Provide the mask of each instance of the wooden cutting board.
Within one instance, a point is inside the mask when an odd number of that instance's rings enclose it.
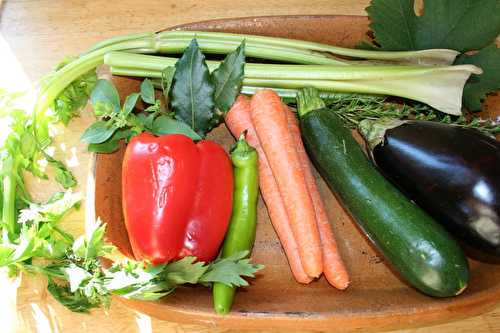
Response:
[[[340,246],[340,250],[347,264],[352,280],[351,286],[345,291],[339,291],[331,287],[323,278],[306,286],[296,283],[290,273],[286,259],[270,222],[263,202],[259,201],[259,219],[256,241],[252,257],[254,261],[267,266],[252,282],[252,286],[238,291],[232,313],[223,317],[215,315],[212,308],[210,290],[202,287],[180,288],[173,294],[157,302],[135,301],[120,299],[128,306],[158,318],[177,322],[203,324],[218,327],[264,329],[271,328],[329,330],[376,330],[425,325],[452,320],[481,313],[493,307],[500,298],[500,266],[485,264],[470,260],[471,278],[469,288],[459,297],[444,299],[436,299],[425,296],[411,288],[394,273],[334,197],[322,180],[318,177],[319,187]],[[335,16],[281,16],[270,17],[220,20],[182,25],[182,29],[236,32],[295,38],[352,47],[366,36],[368,22],[365,17]],[[127,254],[130,250],[121,212],[120,176],[123,150],[114,154],[98,155],[96,159],[95,180],[95,194],[96,214],[108,223],[108,238]],[[122,98],[131,92],[138,91],[140,80],[113,77]],[[223,124],[208,136],[228,149],[235,142]],[[490,100],[485,111],[496,115],[500,109],[498,100]]]

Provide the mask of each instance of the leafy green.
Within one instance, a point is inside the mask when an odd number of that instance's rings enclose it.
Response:
[[[17,237],[6,243],[4,239],[0,244],[0,266],[11,266],[30,259],[34,257],[39,257],[52,259],[59,258],[64,255],[66,247],[73,241],[72,237],[60,230],[57,225],[62,218],[66,215],[68,211],[78,206],[81,199],[80,194],[75,194],[69,189],[68,191],[54,194],[45,204],[30,203],[28,207],[20,210],[18,215],[17,222],[20,227]]]
[[[76,178],[74,176],[61,161],[55,159],[49,155],[44,153],[43,155],[49,164],[54,168],[55,172],[55,180],[60,184],[66,189],[67,189],[77,186]]]
[[[86,260],[96,259],[97,257],[102,256],[108,254],[113,250],[113,246],[107,245],[104,241],[105,229],[105,225],[103,225],[99,219],[92,226],[87,229],[86,234],[81,236],[75,240],[72,246],[72,250],[75,255]]]
[[[171,105],[176,117],[186,123],[197,133],[202,137],[211,129],[214,105],[214,97],[215,86],[211,79],[209,70],[205,61],[205,57],[201,52],[195,39],[193,39],[176,64],[171,93]]]
[[[220,258],[213,262],[207,270],[206,273],[201,276],[200,282],[219,282],[231,287],[247,286],[248,282],[241,277],[253,277],[256,272],[264,268],[264,265],[254,265],[250,263],[250,259],[247,259],[248,251],[242,251],[225,258]]]
[[[474,75],[469,79],[467,84],[464,89],[464,93],[463,98],[465,106],[472,111],[477,111],[481,110],[481,102],[485,99],[487,94],[500,89],[500,50],[494,43],[489,46],[484,48],[474,55],[463,54],[456,59],[456,64],[473,64],[480,67],[485,71],[480,75]]]
[[[470,117],[466,114],[458,117],[454,116],[446,115],[422,103],[409,101],[402,103],[396,103],[385,97],[353,94],[343,94],[338,96],[330,95],[329,98],[324,100],[328,108],[339,116],[349,128],[357,128],[359,122],[365,119],[370,119],[374,120],[382,118],[412,119],[432,121],[455,125],[457,126],[476,129],[489,136],[494,136],[500,133],[500,123],[495,121],[481,119],[477,117]]]
[[[484,0],[480,1],[466,0],[459,1],[451,0],[424,0],[424,7],[422,16],[416,16],[414,9],[414,0],[372,0],[366,10],[370,17],[371,22],[370,27],[373,31],[377,41],[383,50],[396,51],[429,49],[434,48],[445,48],[464,52],[470,50],[483,48],[496,38],[500,32],[500,3],[496,0]]]
[[[80,292],[71,292],[69,287],[65,286],[59,286],[51,280],[48,285],[47,289],[52,296],[60,303],[66,307],[70,310],[74,312],[81,313],[88,313],[92,308],[96,308],[101,305],[98,303],[92,303],[89,298],[84,295]]]
[[[52,108],[57,122],[61,122],[66,126],[72,118],[77,115],[78,110],[85,106],[92,91],[97,81],[97,77],[95,69],[93,69],[79,77],[64,89],[62,93],[60,93],[54,101]],[[75,59],[72,58],[67,58],[56,67],[56,71]]]
[[[144,102],[150,104],[154,104],[155,102],[155,95],[154,88],[152,83],[149,79],[145,79],[141,84],[140,88],[140,92],[141,98]]]
[[[161,72],[161,86],[163,93],[164,97],[169,100],[169,97],[173,80],[175,72],[175,68],[176,67],[168,66]]]
[[[81,136],[81,140],[88,143],[93,143],[95,144],[102,143],[110,138],[119,127],[111,125],[104,121],[98,121],[89,126]]]
[[[213,81],[215,85],[214,101],[217,109],[223,113],[225,113],[229,111],[241,89],[244,75],[245,55],[245,46],[244,42],[233,52],[229,53],[220,65],[212,74]]]
[[[209,265],[206,265],[202,262],[196,262],[196,257],[189,256],[167,265],[162,269],[162,277],[168,284],[173,285],[178,285],[188,283],[192,284],[196,284],[203,276],[209,268]]]
[[[126,128],[124,129],[118,129],[107,141],[97,144],[88,144],[88,151],[92,152],[101,153],[111,153],[119,149],[119,142],[123,139],[127,139],[131,138],[135,133],[131,130]]]
[[[199,137],[189,129],[187,125],[173,119],[166,123],[165,118],[169,118],[162,109],[160,100],[156,99],[152,83],[149,79],[145,79],[141,85],[140,93],[133,93],[126,97],[122,107],[119,105],[119,96],[117,90],[110,81],[100,80],[92,93],[91,101],[95,112],[100,119],[87,128],[81,137],[82,141],[89,143],[88,150],[93,152],[104,153],[110,153],[116,151],[119,147],[119,142],[124,139],[127,143],[134,136],[146,131],[152,132],[156,134],[181,133],[195,137]],[[149,104],[142,112],[133,112],[139,98],[140,97],[146,105]]]
[[[19,214],[18,223],[45,223],[56,224],[64,217],[67,212],[73,208],[78,208],[81,200],[81,195],[78,193],[74,193],[70,190],[63,192],[57,192],[44,204],[30,203],[29,207],[22,209]]]
[[[111,247],[105,243],[103,236],[105,232],[105,226],[98,220],[88,231],[85,235],[75,240],[73,244],[68,245],[64,257],[47,266],[27,265],[28,270],[45,274],[50,278],[55,276],[67,282],[56,284],[50,280],[48,288],[52,295],[60,302],[71,310],[78,312],[87,312],[93,308],[109,304],[112,293],[127,298],[145,300],[156,300],[173,292],[179,285],[203,283],[220,282],[233,286],[248,285],[242,277],[251,277],[264,266],[251,264],[247,258],[248,252],[242,252],[228,258],[218,260],[212,263],[197,262],[195,257],[186,257],[168,264],[152,265],[146,262],[127,261],[119,264],[115,263],[108,269],[102,267],[99,257],[105,255],[111,251]]]
[[[90,100],[93,107],[95,115],[98,116],[108,115],[112,113],[118,113],[120,110],[120,101],[118,92],[112,83],[108,80],[100,79],[97,83],[91,94]]]
[[[140,95],[137,93],[132,93],[131,95],[127,96],[124,102],[123,108],[122,112],[124,117],[128,116],[133,110],[137,102]],[[154,104],[154,100],[153,98],[153,102]]]
[[[201,140],[201,137],[195,132],[189,126],[183,122],[174,119],[166,115],[161,115],[154,120],[152,127],[151,132],[156,135],[175,134],[182,134],[187,136],[194,140]]]

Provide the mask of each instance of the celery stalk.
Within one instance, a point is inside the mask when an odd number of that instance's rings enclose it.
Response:
[[[246,64],[243,85],[298,89],[309,86],[325,91],[377,94],[389,95],[403,97],[423,102],[443,112],[455,115],[461,114],[461,102],[463,87],[470,74],[480,74],[482,70],[472,65],[447,66],[443,67],[417,66],[368,66],[294,65],[256,64]],[[162,69],[175,64],[174,58],[170,58],[131,54],[120,52],[112,52],[105,55],[105,63],[111,66],[112,74],[121,75],[160,78]],[[207,62],[210,71],[218,67],[218,62]]]
[[[224,33],[220,32],[186,31],[176,30],[174,31],[166,31],[158,33],[158,38],[163,39],[184,37],[193,38],[209,38],[218,41],[231,41],[240,42],[244,40],[249,43],[253,42],[284,47],[290,47],[321,52],[327,52],[336,55],[364,59],[389,61],[403,63],[438,65],[451,65],[459,52],[453,50],[443,49],[437,49],[414,51],[378,51],[355,49],[346,48],[313,42],[283,38],[253,35]]]
[[[19,155],[15,156],[10,156],[5,160],[3,162],[3,169],[9,169],[8,174],[4,175],[2,183],[2,224],[7,229],[8,237],[12,240],[16,232],[17,227],[16,218],[16,203],[17,171]]]
[[[256,58],[303,64],[334,65],[348,65],[348,61],[336,58],[332,55],[311,50],[286,47],[258,43],[251,41],[246,41],[245,50],[246,56]],[[241,41],[212,40],[201,37],[197,37],[198,44],[202,52],[210,54],[226,54],[235,50],[241,43]],[[182,53],[184,49],[188,46],[192,38],[188,38],[170,39],[161,39],[159,45],[159,52],[168,54],[173,53]]]

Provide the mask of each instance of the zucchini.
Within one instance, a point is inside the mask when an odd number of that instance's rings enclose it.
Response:
[[[438,297],[446,297],[458,295],[466,288],[469,276],[468,263],[462,250],[443,228],[421,209],[408,199],[376,170],[352,136],[351,131],[344,127],[341,119],[326,108],[314,89],[305,89],[299,93],[298,101],[301,129],[304,143],[314,163],[329,186],[338,196],[345,207],[382,253],[399,273],[413,286],[427,295]]]

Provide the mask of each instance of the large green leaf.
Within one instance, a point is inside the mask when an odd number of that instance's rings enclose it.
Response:
[[[171,105],[176,117],[186,123],[196,132],[203,137],[211,127],[211,121],[213,116],[214,102],[214,85],[211,80],[209,70],[206,64],[204,55],[201,52],[195,39],[193,39],[176,65],[171,94]]]
[[[383,50],[416,50],[434,48],[446,48],[463,52],[474,49],[479,49],[489,44],[500,32],[500,0],[424,0],[423,16],[416,16],[414,9],[414,0],[372,0],[370,6],[366,9],[372,22],[370,26],[374,33],[377,41]]]
[[[456,64],[473,64],[483,68],[483,74],[479,75],[474,75],[469,79],[467,84],[464,89],[463,101],[465,106],[472,111],[477,111],[481,110],[481,103],[484,98],[486,98],[487,93],[495,91],[500,89],[500,49],[493,44],[472,55],[462,55],[457,59]]]
[[[224,60],[216,70],[212,74],[213,80],[215,84],[215,90],[214,99],[216,108],[224,113],[229,111],[241,89],[244,75],[245,55],[245,45],[244,41],[236,50],[228,54]]]

